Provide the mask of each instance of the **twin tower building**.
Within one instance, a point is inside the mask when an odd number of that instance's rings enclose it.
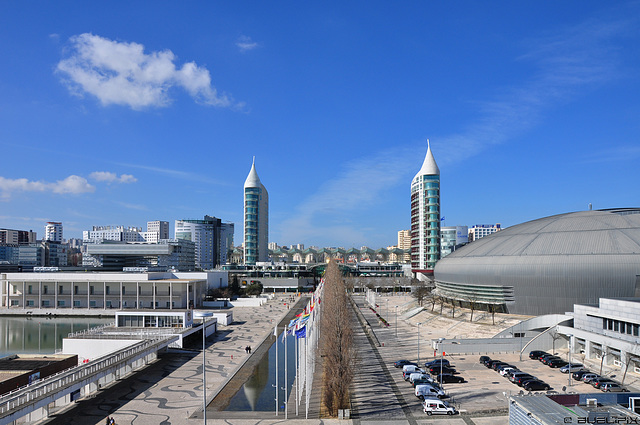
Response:
[[[440,172],[427,141],[428,145],[427,153],[421,169],[412,180],[411,187],[411,269],[417,273],[431,273],[440,257]],[[260,180],[256,171],[254,158],[249,174],[244,182],[244,260],[245,264],[254,264],[268,261],[269,203],[267,190]]]

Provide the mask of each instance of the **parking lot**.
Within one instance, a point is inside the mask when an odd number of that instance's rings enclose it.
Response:
[[[570,386],[568,374],[561,373],[558,368],[550,368],[539,361],[529,359],[526,351],[521,361],[518,353],[481,353],[470,355],[447,355],[446,357],[456,369],[458,374],[465,378],[465,382],[444,384],[443,388],[447,394],[446,400],[466,416],[466,422],[502,424],[508,423],[508,399],[510,395],[525,391],[494,370],[486,367],[479,362],[480,355],[487,355],[491,358],[507,362],[549,384],[552,390],[559,393],[570,392],[582,393],[601,392],[588,384],[572,379]],[[491,336],[516,323],[503,319],[498,326],[472,324],[461,322],[457,324],[451,320],[447,323],[429,318],[425,319],[425,315],[433,316],[425,312],[422,317],[404,319],[400,318],[396,329],[394,317],[389,317],[390,327],[381,326],[376,323],[374,314],[370,316],[376,337],[381,345],[378,350],[401,396],[413,415],[420,423],[429,418],[422,410],[420,400],[415,396],[413,385],[403,380],[401,368],[397,369],[393,366],[394,361],[404,359],[417,362],[418,356],[417,320],[429,321],[432,326],[422,326],[420,330],[421,352],[419,366],[435,358],[430,341],[437,338],[469,337],[471,333],[480,336]],[[409,297],[389,297],[390,300],[380,300],[393,305],[412,302]],[[561,352],[557,354],[567,361],[567,352]],[[574,363],[578,362],[582,363],[582,359],[572,358]],[[599,369],[592,366],[591,370],[597,373]],[[379,308],[384,316],[384,308]],[[621,376],[613,378],[619,380]]]

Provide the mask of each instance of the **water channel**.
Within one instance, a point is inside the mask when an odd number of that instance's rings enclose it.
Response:
[[[287,381],[285,386],[285,344],[282,340],[282,334],[263,355],[259,361],[253,373],[238,392],[231,399],[225,411],[275,411],[276,386],[276,343],[278,352],[278,384],[279,388],[278,399],[279,411],[284,411],[284,403],[286,396],[291,394],[296,372],[296,360],[295,353],[296,338],[291,336],[286,338],[287,360],[287,368],[286,373]],[[304,348],[304,339],[301,339],[300,347]]]
[[[69,333],[76,332],[114,322],[114,318],[70,317],[36,317],[14,316],[0,316],[0,357],[12,354],[53,354],[57,350],[62,349],[62,339],[67,337]]]

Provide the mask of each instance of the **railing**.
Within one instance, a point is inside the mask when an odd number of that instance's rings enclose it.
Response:
[[[87,329],[67,334],[69,338],[72,338],[93,334],[95,334],[101,332],[106,328],[115,326],[115,322],[111,322],[111,323],[106,324]]]
[[[56,374],[45,379],[13,391],[0,397],[0,417],[3,417],[20,408],[25,405],[32,403],[53,393],[59,391],[99,373],[115,365],[123,362],[154,346],[163,344],[171,338],[158,336],[156,338],[144,340],[131,347],[125,349],[117,353],[104,356],[93,361]]]

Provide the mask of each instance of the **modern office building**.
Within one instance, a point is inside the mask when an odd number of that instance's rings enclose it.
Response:
[[[222,224],[221,219],[206,215],[202,220],[194,220],[192,219],[175,221],[175,239],[185,239],[195,243],[195,261],[197,269],[206,270],[210,270],[221,264],[220,253]]]
[[[268,246],[269,224],[269,206],[268,193],[265,187],[261,182],[256,171],[254,158],[249,175],[248,175],[244,184],[244,260],[245,264],[255,264],[258,262],[266,262],[269,258]]]
[[[219,253],[219,265],[228,264],[231,262],[231,257],[234,247],[234,234],[235,228],[234,223],[227,222],[223,222],[221,225],[221,231]]]
[[[498,307],[498,311],[528,315],[561,314],[571,310],[574,304],[594,304],[601,298],[640,296],[640,208],[621,208],[605,210],[576,212],[547,217],[513,226],[484,237],[458,249],[438,262],[434,274],[437,293],[446,298],[464,303],[472,299],[475,303]]]
[[[91,242],[95,243],[104,240],[108,240],[124,242],[140,242],[144,241],[142,234],[142,229],[138,227],[130,227],[126,228],[123,226],[93,226],[91,231],[83,231],[83,239],[84,243]]]
[[[497,232],[501,230],[501,224],[500,223],[493,225],[474,225],[468,232],[468,238],[469,242],[480,239],[484,237]]]
[[[142,233],[144,240],[151,243],[157,243],[161,240],[165,239],[169,239],[169,222],[165,221],[151,221],[147,223],[147,231]]]
[[[126,268],[140,268],[185,271],[195,271],[195,244],[189,240],[181,239],[162,239],[156,243],[144,242],[126,242],[106,241],[87,245],[87,253],[83,257],[83,266],[99,268],[106,270],[121,271]]]
[[[0,244],[24,244],[35,243],[37,239],[37,233],[30,230],[28,231],[20,230],[4,229],[0,229]]]
[[[441,258],[442,258],[469,242],[468,231],[468,226],[443,226],[441,229]]]
[[[61,222],[48,222],[45,227],[45,235],[44,240],[46,241],[57,242],[61,243],[63,240],[63,227]]]
[[[425,273],[430,274],[434,270],[436,262],[440,259],[440,172],[430,148],[428,140],[428,149],[422,167],[413,179],[411,185],[411,268],[416,273]]]

